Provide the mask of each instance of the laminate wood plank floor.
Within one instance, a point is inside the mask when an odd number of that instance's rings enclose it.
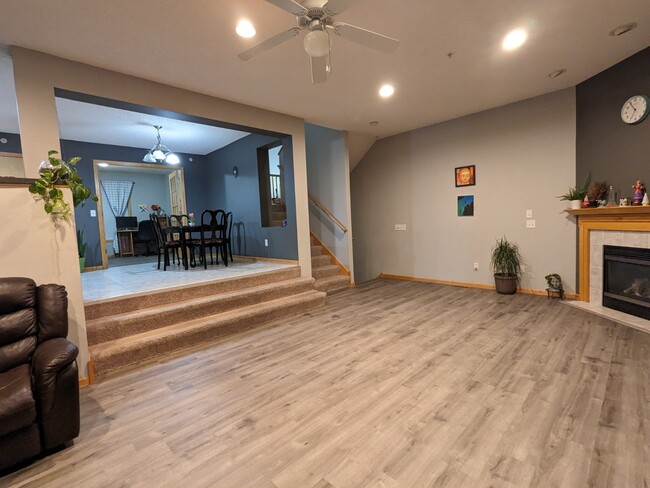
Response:
[[[576,487],[647,488],[650,484],[650,398],[650,336],[544,297],[527,295],[501,296],[492,291],[420,283],[378,280],[329,297],[324,308],[229,339],[178,358],[134,370],[81,390],[82,430],[74,445],[0,480],[2,487],[184,487],[257,488]]]

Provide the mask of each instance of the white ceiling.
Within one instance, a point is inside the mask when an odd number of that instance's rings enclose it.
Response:
[[[151,115],[65,99],[57,98],[56,103],[62,139],[117,145],[131,147],[151,148],[157,141],[156,131],[154,125],[162,126],[161,133],[161,142],[171,150],[177,152],[204,155],[250,134],[249,133]]]
[[[297,24],[294,17],[263,0],[112,0],[108,2],[32,0],[28,2],[0,0],[0,43],[18,45],[207,94],[305,118],[309,122],[379,137],[390,135],[572,86],[650,45],[650,10],[647,0],[467,0],[360,0],[336,18],[401,40],[401,44],[393,56],[376,52],[333,36],[333,72],[327,83],[311,85],[308,60],[299,37],[245,63],[237,58],[237,52]],[[500,49],[501,38],[512,28],[522,26],[529,30],[529,41],[518,51],[507,53]],[[234,34],[235,23],[242,17],[250,18],[259,33],[254,39],[244,40]],[[607,36],[612,28],[628,22],[638,22],[639,28],[619,38]],[[376,91],[384,82],[392,82],[397,90],[391,99],[381,100]],[[551,80],[547,74],[562,67],[568,70],[565,75]],[[380,121],[376,127],[368,125],[373,120]]]

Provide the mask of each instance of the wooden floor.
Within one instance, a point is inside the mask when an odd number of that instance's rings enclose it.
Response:
[[[491,291],[383,279],[327,298],[327,306],[294,320],[243,335],[182,358],[136,370],[82,390],[82,434],[73,446],[0,480],[2,487],[216,487],[220,488],[503,487],[588,487],[645,488],[650,486],[650,336],[543,297],[527,295],[501,296]]]

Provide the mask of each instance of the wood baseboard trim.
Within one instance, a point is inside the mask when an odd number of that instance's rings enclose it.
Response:
[[[383,279],[394,279],[398,280],[419,282],[440,284],[459,287],[495,290],[495,286],[481,283],[463,282],[426,278],[422,278],[409,276],[380,273],[378,278]],[[540,290],[528,288],[518,288],[517,293],[547,296],[546,290]],[[574,299],[578,298],[576,293],[565,293],[565,298]]]
[[[81,377],[80,379],[79,377],[79,387],[82,388],[86,387],[90,384],[89,379],[85,377]]]
[[[88,384],[92,384],[95,383],[96,377],[94,369],[94,364],[92,360],[91,359],[87,361],[88,379]]]
[[[325,254],[329,256],[333,259],[335,264],[339,266],[342,275],[350,277],[350,272],[348,268],[340,262],[331,250],[324,244],[322,242],[313,232],[310,232],[311,237],[316,241],[318,245],[322,247]]]
[[[260,257],[252,256],[234,255],[233,257],[250,260],[255,261],[261,261],[278,263],[282,264],[286,264],[299,265],[299,261],[297,260],[273,258]]]

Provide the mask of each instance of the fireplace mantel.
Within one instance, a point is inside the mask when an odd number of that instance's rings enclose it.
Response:
[[[579,231],[578,248],[579,278],[579,288],[578,299],[585,302],[590,302],[590,231],[595,230],[639,232],[650,232],[650,206],[630,206],[626,207],[607,207],[572,209],[568,209],[564,211],[577,219]]]

